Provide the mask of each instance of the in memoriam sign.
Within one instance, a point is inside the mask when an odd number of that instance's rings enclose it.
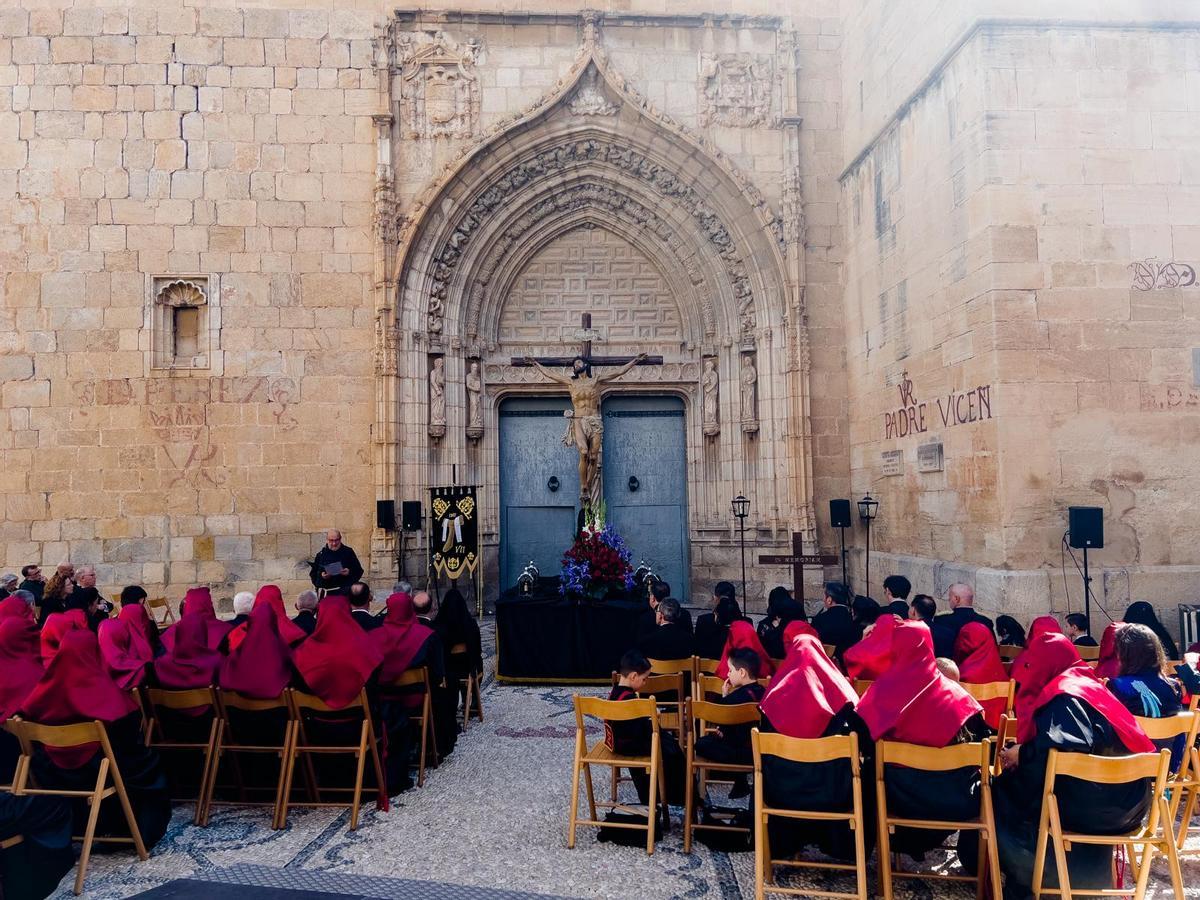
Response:
[[[966,391],[951,391],[944,396],[937,397],[933,402],[919,401],[915,398],[912,381],[905,371],[903,379],[898,386],[901,404],[897,409],[884,412],[885,439],[900,438],[915,434],[924,434],[934,427],[952,427],[991,419],[993,415],[991,405],[991,385],[979,386]]]

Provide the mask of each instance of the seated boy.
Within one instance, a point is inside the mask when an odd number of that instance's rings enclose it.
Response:
[[[760,702],[766,690],[758,683],[760,660],[754,649],[739,648],[730,652],[728,660],[728,676],[723,687],[723,696],[719,703],[729,705]],[[695,751],[697,756],[712,761],[740,765],[752,765],[751,731],[754,724],[722,726],[716,733],[704,735],[696,741]],[[744,775],[737,774],[729,797],[736,799],[748,795],[748,784]]]
[[[649,720],[644,718],[617,722],[605,721],[605,743],[614,753],[631,756],[650,756],[652,728]],[[624,654],[618,667],[619,681],[612,689],[608,699],[614,701],[639,699],[639,693],[650,673],[650,663],[640,651],[632,650]],[[673,735],[662,731],[660,735],[661,754],[669,804],[683,804],[685,760],[682,751]],[[637,790],[640,802],[646,804],[649,800],[649,773],[643,769],[630,769],[629,773]]]

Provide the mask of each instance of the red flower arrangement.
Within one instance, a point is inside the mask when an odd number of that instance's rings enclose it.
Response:
[[[599,529],[587,526],[579,535],[563,557],[560,591],[563,595],[582,594],[599,600],[614,591],[628,590],[632,584],[633,571],[630,552],[621,537],[609,525]]]

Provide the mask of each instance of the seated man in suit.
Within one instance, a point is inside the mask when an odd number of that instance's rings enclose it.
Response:
[[[948,602],[951,612],[936,616],[932,628],[936,657],[953,658],[954,645],[960,629],[970,622],[981,622],[994,632],[994,625],[992,620],[979,614],[973,609],[974,591],[968,584],[956,583],[951,585],[948,591]]]
[[[645,656],[651,659],[662,660],[674,660],[687,658],[693,656],[693,644],[691,630],[681,623],[681,607],[676,599],[668,597],[659,600],[655,611],[656,625],[652,631],[643,635],[639,641],[639,648]]]
[[[851,598],[849,589],[839,581],[825,583],[824,610],[812,619],[812,625],[817,631],[822,643],[835,645],[838,656],[862,637],[862,630],[854,621],[850,607]]]
[[[371,631],[382,626],[383,622],[370,614],[370,606],[372,599],[371,589],[365,582],[356,582],[349,587],[349,599],[351,607],[351,614],[355,621],[366,631]]]

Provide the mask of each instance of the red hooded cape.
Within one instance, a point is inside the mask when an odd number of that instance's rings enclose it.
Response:
[[[1015,673],[1020,669],[1025,653],[1041,635],[1054,633],[1062,635],[1062,630],[1058,620],[1053,616],[1047,615],[1035,618],[1032,622],[1025,643],[1025,650],[1014,659],[1011,668],[1011,672]]]
[[[232,690],[251,698],[262,699],[275,699],[290,684],[293,672],[291,650],[280,635],[275,614],[268,604],[257,604],[246,621],[247,628],[244,639],[223,660],[219,675],[220,687]]]
[[[142,629],[142,621],[138,614],[147,615],[140,603],[122,607],[118,618],[102,621],[97,632],[102,656],[109,674],[121,689],[130,690],[140,685],[145,676],[147,665],[153,661],[153,650]]]
[[[187,591],[182,606],[182,616],[197,615],[205,621],[207,630],[206,643],[210,650],[217,650],[223,639],[233,627],[230,623],[219,620],[216,615],[209,587],[195,587]],[[176,623],[163,631],[160,638],[165,649],[171,650],[175,637]]]
[[[961,683],[986,684],[1009,681],[1009,676],[1003,664],[995,638],[990,628],[980,622],[971,622],[960,629],[953,651],[954,660],[959,667]],[[1003,697],[983,702],[985,721],[994,729],[999,727],[1000,718],[1006,710],[1007,702]]]
[[[787,654],[760,705],[762,712],[777,731],[791,737],[808,739],[821,737],[829,725],[831,718],[849,705],[853,707],[859,700],[850,683],[825,653],[818,637],[801,632],[787,646]]]
[[[348,598],[336,595],[325,598],[320,602],[315,630],[295,651],[295,666],[311,691],[333,709],[341,709],[356,700],[365,684],[382,659],[383,654],[351,615]]]
[[[896,615],[884,614],[877,619],[871,633],[843,653],[843,661],[848,675],[852,678],[874,681],[891,666],[891,654],[892,636],[896,625],[903,621]]]
[[[1028,644],[1026,653],[1022,655],[1022,663],[1014,709],[1018,719],[1018,741],[1023,744],[1036,736],[1035,714],[1055,697],[1064,694],[1083,701],[1111,724],[1117,737],[1130,753],[1152,752],[1157,748],[1137,724],[1132,715],[1107,689],[1090,666],[1081,660],[1076,647],[1064,634],[1047,633]]]
[[[61,643],[68,632],[75,630],[88,630],[87,614],[81,609],[72,609],[65,612],[51,614],[42,625],[40,646],[43,664],[48,666],[58,652]]]
[[[868,689],[857,705],[857,710],[875,740],[885,739],[932,747],[948,746],[967,720],[981,711],[980,705],[961,686],[942,675],[936,666],[931,631],[923,622],[903,621],[895,626],[891,648],[892,664]]]
[[[763,647],[752,624],[744,620],[737,620],[730,624],[726,642],[715,674],[722,679],[728,678],[728,658],[731,651],[737,649],[749,649],[754,651],[760,660],[759,677],[766,677],[774,671],[774,665],[769,655]]]
[[[0,621],[10,618],[21,618],[36,623],[36,615],[32,607],[21,598],[10,596],[0,602]]]
[[[18,710],[44,673],[40,650],[40,636],[35,624],[21,617],[15,616],[0,620],[0,710],[0,723],[5,721]]]
[[[807,634],[819,639],[819,633],[809,622],[801,620],[793,620],[785,626],[783,634],[783,643],[785,651],[785,656],[792,651],[794,639],[801,634]]]
[[[279,587],[272,584],[263,586],[257,593],[254,604],[255,609],[264,604],[269,605],[275,615],[280,635],[290,647],[307,638],[307,633],[288,618],[284,605],[282,593]]]
[[[154,662],[154,670],[161,687],[171,690],[186,690],[215,686],[222,659],[221,654],[207,646],[208,633],[206,620],[201,615],[193,615],[189,609],[173,628],[174,639],[168,652]]]
[[[47,667],[42,678],[26,699],[20,713],[30,721],[45,724],[73,724],[95,720],[111,724],[137,710],[137,704],[131,694],[119,688],[108,674],[102,661],[97,637],[87,628],[70,630],[62,637],[60,650]],[[47,756],[61,768],[79,768],[96,753],[98,743],[72,748],[46,748]]]
[[[1125,626],[1126,622],[1111,622],[1105,629],[1101,638],[1098,661],[1095,671],[1097,676],[1101,678],[1113,678],[1120,675],[1120,664],[1117,656],[1116,641],[1118,632]]]
[[[386,683],[400,677],[408,668],[424,643],[434,632],[428,627],[418,623],[411,598],[405,593],[395,593],[386,598],[387,611],[383,626],[366,634],[379,653],[381,661],[380,682]]]

